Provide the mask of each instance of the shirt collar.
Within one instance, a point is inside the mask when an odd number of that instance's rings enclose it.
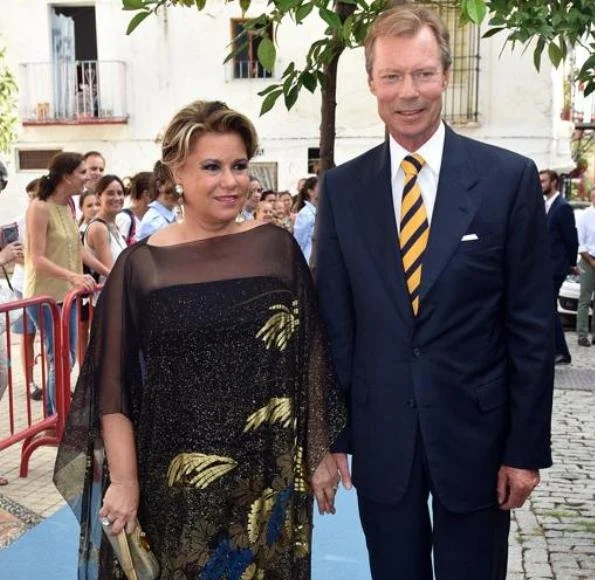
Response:
[[[445,139],[445,130],[444,123],[440,122],[439,126],[435,132],[415,153],[419,153],[423,158],[427,167],[437,176],[439,176]],[[394,182],[396,174],[400,167],[400,164],[404,158],[412,153],[403,148],[391,135],[389,139],[391,159],[391,176]]]
[[[174,211],[167,208],[162,203],[157,200],[155,200],[148,205],[153,208],[169,223],[174,223],[176,215]]]
[[[545,203],[546,213],[549,212],[550,209],[552,205],[557,198],[560,194],[560,192],[556,192],[551,198],[545,200]]]

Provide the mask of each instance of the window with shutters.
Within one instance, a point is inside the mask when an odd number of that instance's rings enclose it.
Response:
[[[444,95],[443,116],[448,123],[457,125],[473,124],[479,122],[478,99],[480,53],[479,55],[480,31],[478,26],[471,24],[461,25],[459,2],[449,0],[438,2],[423,2],[438,13],[446,24],[450,35],[450,42],[452,57],[452,63],[450,72],[449,85]]]
[[[232,43],[234,52],[233,61],[233,78],[238,79],[261,78],[272,78],[272,73],[263,68],[259,62],[257,56],[258,47],[261,40],[260,36],[249,30],[244,29],[246,19],[231,19],[231,25]],[[268,34],[271,38],[273,34],[272,26],[273,25],[269,24]]]

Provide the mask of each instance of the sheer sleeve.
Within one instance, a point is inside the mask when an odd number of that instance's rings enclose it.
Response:
[[[345,428],[347,420],[346,406],[333,369],[327,337],[319,310],[310,271],[302,255],[296,246],[296,272],[295,279],[300,310],[300,352],[302,375],[302,387],[299,395],[298,410],[298,422],[303,424],[305,444],[304,457],[308,475],[311,476],[341,431]]]
[[[131,261],[136,248],[131,247],[119,257],[99,298],[91,331],[91,336],[85,359],[79,376],[56,459],[54,474],[54,483],[75,514],[81,525],[79,552],[79,579],[89,580],[96,579],[102,535],[98,514],[107,482],[107,472],[100,430],[100,415],[108,413],[123,413],[130,416],[133,408],[130,392],[140,380],[139,360],[129,276]]]

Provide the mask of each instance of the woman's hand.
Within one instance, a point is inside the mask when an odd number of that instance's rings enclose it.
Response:
[[[320,514],[328,513],[335,514],[334,500],[340,478],[339,471],[335,460],[331,454],[327,453],[315,471],[312,477],[312,486],[318,506]]]
[[[73,274],[69,277],[68,281],[74,288],[78,288],[83,289],[89,292],[92,292],[96,290],[97,285],[94,278],[88,274]]]
[[[9,263],[17,259],[22,259],[24,254],[23,245],[19,242],[12,242],[4,247],[0,252],[0,265],[4,265]]]
[[[111,524],[111,533],[116,536],[125,528],[127,533],[131,533],[135,529],[137,522],[137,513],[139,501],[139,488],[137,480],[126,482],[111,482],[105,494],[102,507],[98,514],[102,518],[106,518]]]

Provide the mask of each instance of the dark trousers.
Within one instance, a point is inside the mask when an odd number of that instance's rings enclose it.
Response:
[[[555,320],[555,355],[561,355],[565,358],[570,361],[571,357],[566,341],[560,317],[557,311],[557,305],[559,290],[566,277],[558,278],[557,276],[554,280],[554,304],[555,312],[554,310]]]
[[[433,580],[431,554],[433,548],[436,580],[506,580],[510,512],[499,510],[497,506],[469,513],[450,513],[442,504],[432,488],[420,434],[418,432],[415,456],[407,492],[401,501],[395,505],[372,501],[358,494],[359,511],[368,549],[372,576],[373,580]],[[428,499],[432,491],[432,521],[429,514]]]

